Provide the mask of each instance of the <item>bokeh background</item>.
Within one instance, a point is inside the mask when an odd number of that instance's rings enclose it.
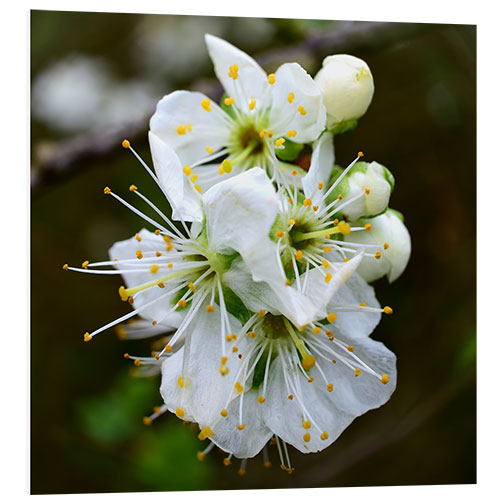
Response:
[[[476,230],[476,26],[149,15],[31,11],[32,140],[31,451],[31,493],[56,493],[475,483],[476,479]],[[404,213],[414,247],[407,271],[390,287],[383,279],[375,284],[380,302],[392,306],[396,314],[383,320],[373,335],[398,355],[398,388],[388,404],[357,419],[330,448],[319,454],[304,455],[291,449],[294,475],[280,471],[276,450],[271,450],[274,469],[263,469],[261,456],[249,462],[245,478],[236,475],[237,465],[225,468],[217,451],[199,463],[195,453],[203,447],[193,430],[168,413],[148,428],[141,421],[160,401],[158,378],[134,378],[123,352],[149,353],[148,342],[124,342],[111,331],[85,345],[81,335],[129,311],[117,295],[120,278],[64,273],[60,267],[66,262],[78,265],[84,260],[105,260],[111,243],[129,237],[142,227],[142,221],[101,192],[105,185],[125,194],[130,183],[137,184],[161,206],[166,206],[151,181],[131,155],[119,146],[125,136],[148,161],[147,123],[159,98],[179,87],[204,91],[216,99],[222,94],[202,40],[205,32],[220,35],[255,57],[269,73],[283,62],[298,61],[314,76],[326,54],[347,53],[366,59],[374,75],[376,91],[372,105],[355,130],[336,138],[337,163],[345,167],[359,150],[390,168],[397,181],[390,205]]]

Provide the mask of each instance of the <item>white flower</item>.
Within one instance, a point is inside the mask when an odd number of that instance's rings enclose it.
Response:
[[[324,100],[328,115],[327,119],[329,128],[341,123],[356,120],[364,115],[370,104],[374,93],[374,87],[373,78],[369,67],[364,61],[351,55],[340,54],[328,56],[324,59],[322,67],[315,77],[315,80],[323,90]]]
[[[346,241],[356,244],[371,245],[373,249],[385,249],[374,254],[365,256],[357,271],[366,281],[371,282],[387,274],[388,282],[393,282],[402,274],[408,263],[411,251],[411,241],[409,233],[402,220],[401,214],[395,210],[389,209],[383,214],[370,219],[360,219],[357,223],[369,227],[369,231],[356,231],[345,237]]]
[[[336,292],[328,306],[330,311],[324,321],[314,322],[302,329],[295,328],[286,317],[259,310],[239,329],[225,364],[231,369],[222,382],[209,361],[219,350],[216,316],[200,315],[189,336],[183,352],[178,352],[163,363],[161,392],[167,406],[181,418],[186,415],[200,426],[199,439],[209,439],[232,456],[245,459],[254,456],[262,450],[273,435],[305,453],[322,450],[333,442],[354,418],[385,403],[395,388],[395,356],[380,343],[370,340],[369,335],[378,322],[382,311],[390,313],[390,308],[381,309],[370,286],[353,272],[360,258],[337,284]],[[230,275],[241,278],[240,262],[236,259],[226,277],[231,281]],[[263,282],[257,284],[265,302],[272,293]],[[256,309],[261,294],[254,296]],[[315,294],[317,290],[311,287],[305,292]]]
[[[233,175],[255,166],[264,168],[270,176],[277,180],[290,179],[289,166],[277,159],[276,152],[283,149],[286,140],[298,143],[307,143],[315,140],[324,129],[326,121],[326,111],[323,104],[321,90],[311,77],[296,63],[282,64],[274,74],[267,75],[254,59],[225,41],[210,35],[206,35],[206,43],[218,77],[227,95],[224,101],[227,112],[206,96],[198,92],[176,91],[164,97],[159,103],[150,123],[150,131],[161,140],[173,147],[184,166],[188,166],[198,177],[198,183],[204,191],[228,174]]]
[[[370,163],[359,162],[347,173],[343,179],[331,193],[330,197],[332,200],[340,196],[345,202],[350,202],[348,206],[345,205],[341,213],[351,221],[353,221],[361,217],[375,216],[385,211],[388,205],[390,196],[394,187],[394,178],[389,170],[386,167],[374,161]],[[337,175],[341,170],[336,168]],[[363,197],[363,193],[370,195]]]

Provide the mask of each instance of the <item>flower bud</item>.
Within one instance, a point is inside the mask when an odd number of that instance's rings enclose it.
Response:
[[[346,175],[332,193],[329,199],[336,198],[340,195],[342,198],[342,214],[350,221],[354,221],[361,217],[374,216],[380,214],[385,211],[388,205],[389,199],[394,186],[394,178],[389,170],[382,165],[376,162],[367,163],[365,162],[358,162]]]
[[[404,224],[400,213],[389,208],[384,214],[368,219],[361,219],[357,222],[362,226],[369,224],[369,230],[353,231],[345,237],[345,241],[381,246],[379,257],[365,256],[356,271],[369,283],[385,275],[390,283],[397,279],[402,273],[406,267],[411,253],[411,242],[409,232]]]
[[[327,128],[333,128],[343,122],[354,121],[364,115],[370,105],[374,92],[374,83],[370,69],[364,61],[351,55],[340,54],[326,57],[323,61],[323,68],[315,75],[315,80],[324,92],[324,104],[327,110]]]

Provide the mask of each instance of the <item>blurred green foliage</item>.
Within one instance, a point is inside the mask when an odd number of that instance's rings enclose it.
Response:
[[[367,36],[331,46],[331,53],[348,52],[367,60],[374,75],[376,89],[373,103],[355,130],[336,137],[336,164],[346,166],[358,151],[388,167],[397,180],[390,206],[402,212],[412,237],[412,258],[404,275],[390,287],[383,280],[375,284],[379,301],[392,306],[396,314],[383,320],[373,335],[398,355],[398,388],[388,404],[356,420],[333,445],[321,454],[303,455],[290,449],[295,474],[262,468],[261,456],[249,462],[247,475],[241,479],[235,472],[238,466],[222,467],[222,456],[215,450],[200,463],[195,454],[206,446],[196,438],[197,432],[170,414],[163,415],[150,427],[144,427],[141,419],[160,403],[159,378],[134,378],[129,375],[130,362],[122,358],[123,351],[145,355],[151,350],[148,342],[121,342],[110,331],[89,344],[82,343],[82,334],[130,311],[118,298],[119,276],[104,277],[64,273],[61,264],[106,259],[109,246],[136,233],[144,223],[101,192],[104,185],[126,195],[131,182],[139,186],[161,209],[169,211],[156,186],[131,155],[117,145],[111,155],[95,160],[65,182],[55,183],[32,200],[31,481],[32,494],[134,491],[465,483],[476,481],[475,327],[476,315],[475,261],[476,31],[474,26],[445,25],[405,26],[387,42]],[[334,34],[345,26],[342,22],[275,19],[269,20],[33,11],[31,16],[32,44],[31,64],[33,85],[46,70],[73,53],[100,58],[113,73],[116,85],[131,80],[153,85],[153,100],[177,88],[202,89],[214,75],[201,38],[190,48],[183,32],[219,34],[253,55],[305,42],[311,37]],[[35,157],[76,132],[59,128],[39,115],[32,119],[32,153]],[[321,58],[301,53],[299,59],[313,75],[321,66]],[[134,145],[139,153],[148,161],[147,124]],[[182,71],[172,70],[197,53],[202,55]],[[276,450],[271,447],[271,462],[278,463]],[[164,50],[164,33],[171,37]],[[80,133],[94,131],[82,125]]]

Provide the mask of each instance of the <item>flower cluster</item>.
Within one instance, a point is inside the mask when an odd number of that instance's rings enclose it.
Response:
[[[215,445],[227,453],[226,465],[235,457],[245,460],[263,451],[268,464],[267,443],[276,442],[283,470],[292,471],[286,444],[306,453],[319,451],[330,445],[356,417],[387,402],[396,384],[395,354],[369,337],[383,314],[392,314],[390,306],[381,307],[369,282],[386,275],[391,282],[403,272],[410,254],[410,238],[399,213],[387,207],[395,181],[389,170],[377,162],[365,163],[360,152],[345,169],[335,165],[333,135],[352,128],[371,102],[374,86],[370,71],[365,62],[348,55],[327,57],[315,80],[297,63],[284,64],[268,76],[255,60],[223,40],[207,34],[206,44],[225,94],[219,104],[200,92],[176,91],[161,99],[150,123],[149,139],[154,169],[148,166],[125,139],[123,146],[131,151],[153,178],[172,210],[167,214],[132,184],[129,193],[147,207],[153,218],[106,187],[104,191],[141,217],[152,229],[141,229],[133,238],[113,244],[109,260],[63,268],[87,273],[120,274],[125,282],[118,293],[134,310],[83,337],[86,342],[115,325],[122,338],[157,338],[151,357],[127,356],[147,374],[161,373],[162,406],[144,420],[147,425],[167,410],[199,427],[199,439],[210,441],[201,458]]]

